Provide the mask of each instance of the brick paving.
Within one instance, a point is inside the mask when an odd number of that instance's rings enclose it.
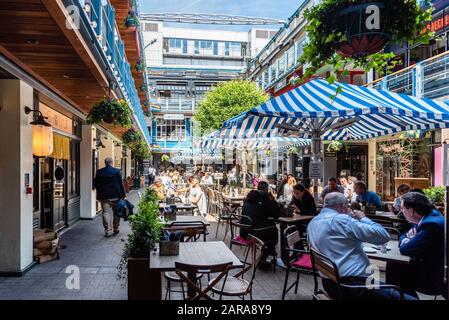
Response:
[[[114,299],[127,299],[127,292],[126,283],[117,280],[117,266],[119,261],[124,242],[129,231],[129,226],[127,222],[122,222],[120,235],[105,239],[100,215],[94,219],[81,221],[61,235],[61,245],[65,247],[60,253],[60,259],[35,266],[22,277],[0,277],[0,299],[29,299],[33,300],[60,299],[77,299],[90,300],[103,299],[107,300]],[[258,270],[253,288],[253,298],[263,300],[276,300],[281,299],[282,288],[284,283],[285,271],[278,267],[275,272]],[[313,276],[302,275],[297,295],[292,291],[287,295],[286,299],[310,300],[313,288]],[[64,272],[69,265],[77,265],[80,270],[80,289],[68,290],[65,285],[68,275]],[[223,240],[224,228],[220,227],[217,239],[215,237],[216,223],[211,221],[209,240]],[[137,202],[137,192],[133,191],[128,197],[132,202]],[[238,256],[243,252],[238,248],[232,249]],[[182,298],[180,294],[172,294],[172,299]],[[229,244],[229,233],[225,242]]]

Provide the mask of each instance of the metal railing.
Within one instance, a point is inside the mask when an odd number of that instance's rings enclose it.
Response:
[[[77,4],[83,13],[82,18],[88,21],[95,36],[96,40],[96,45],[100,46],[103,56],[106,61],[113,76],[114,83],[110,84],[112,90],[117,87],[124,99],[128,102],[134,113],[135,119],[146,139],[150,144],[151,138],[147,128],[144,115],[138,94],[132,74],[131,67],[126,58],[123,40],[120,37],[115,18],[115,11],[109,0],[91,0],[89,4],[84,1],[77,0]]]
[[[199,102],[197,99],[193,98],[153,98],[152,101],[152,106],[153,111],[160,112],[171,112],[169,111],[178,112],[194,112]]]
[[[420,62],[414,65],[372,82],[366,85],[379,90],[389,91],[432,99],[449,100],[449,51]]]

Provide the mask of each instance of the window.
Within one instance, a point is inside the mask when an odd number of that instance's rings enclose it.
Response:
[[[212,41],[200,41],[200,48],[203,49],[212,49],[213,44]]]
[[[80,161],[80,143],[77,141],[70,141],[70,159],[68,162],[68,181],[67,179],[68,187],[68,194],[69,198],[79,196],[80,192],[80,183],[79,185],[80,177],[79,163]]]
[[[156,128],[156,136],[158,140],[176,141],[185,140],[186,138],[186,129],[185,120],[166,120],[159,118],[156,119],[157,123]]]
[[[182,43],[181,39],[176,39],[173,38],[169,39],[169,47],[172,48],[182,48]]]

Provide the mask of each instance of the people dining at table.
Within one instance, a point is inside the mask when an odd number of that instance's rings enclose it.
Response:
[[[401,254],[412,257],[411,263],[405,266],[393,265],[387,268],[388,279],[393,283],[399,286],[411,295],[416,297],[418,292],[430,295],[442,295],[447,299],[448,288],[444,281],[444,238],[445,226],[444,217],[440,212],[435,209],[433,205],[425,195],[417,192],[408,192],[401,197],[401,210],[408,221],[414,225],[410,230],[402,235],[399,240],[399,249]]]
[[[324,187],[320,195],[321,200],[323,201],[326,195],[333,192],[339,192],[343,194],[344,194],[344,188],[341,186],[337,184],[337,179],[334,177],[332,177],[328,179],[328,185]]]
[[[275,197],[273,193],[269,183],[266,181],[259,181],[257,189],[258,190],[265,192],[271,200],[275,201]]]
[[[332,260],[337,265],[341,283],[351,285],[366,285],[372,274],[371,264],[363,248],[363,243],[370,243],[376,245],[383,245],[390,240],[389,233],[379,224],[367,218],[362,211],[350,211],[347,198],[342,193],[333,192],[326,195],[324,199],[324,206],[319,215],[312,219],[307,228],[309,244],[312,248]],[[400,299],[400,293],[393,289],[353,289],[341,288],[341,293],[344,299],[374,300],[379,299]],[[322,281],[323,287],[330,297],[337,298],[337,287],[334,281],[323,276]],[[407,299],[413,299],[407,295]]]
[[[189,183],[190,187],[188,189],[188,198],[187,198],[191,204],[196,205],[200,214],[204,217],[206,217],[207,213],[207,201],[206,196],[200,186],[198,179],[193,176],[189,177]]]
[[[201,178],[201,184],[207,184],[212,185],[214,183],[213,178],[211,175],[212,174],[208,171],[204,173],[204,174]]]
[[[293,195],[290,204],[296,214],[316,216],[317,214],[317,209],[314,197],[312,195],[302,184],[297,184],[293,186],[292,191]]]
[[[165,187],[163,183],[161,178],[157,177],[154,181],[153,185],[150,187],[155,193],[158,199],[159,200],[161,201],[165,199],[166,195]]]
[[[251,224],[251,229],[243,228],[240,229],[240,236],[245,239],[247,239],[249,232],[263,241],[265,245],[262,250],[262,255],[258,266],[263,268],[271,264],[266,260],[269,255],[276,256],[276,247],[278,240],[278,230],[274,221],[280,216],[280,209],[277,203],[265,187],[263,190],[251,190],[246,197],[243,204],[241,223],[246,224]],[[264,181],[260,181],[259,186],[261,185],[268,184]]]
[[[354,192],[357,194],[356,201],[360,203],[364,206],[375,206],[377,210],[382,210],[383,206],[379,196],[374,192],[368,190],[366,184],[362,181],[357,181],[354,185]]]

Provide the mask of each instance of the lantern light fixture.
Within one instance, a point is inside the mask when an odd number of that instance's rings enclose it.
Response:
[[[39,110],[28,108],[30,107],[25,107],[25,113],[28,114],[33,113],[33,121],[29,123],[32,127],[32,146],[33,154],[38,157],[47,157],[53,153],[53,131],[51,125],[44,119],[46,119],[43,115]]]

